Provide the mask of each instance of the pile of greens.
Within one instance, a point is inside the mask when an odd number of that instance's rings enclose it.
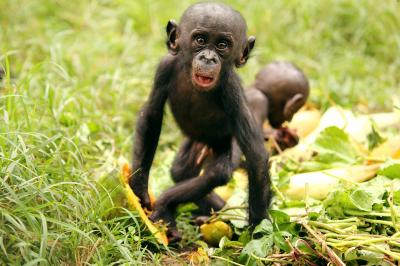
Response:
[[[214,218],[229,221],[233,226],[235,233],[231,241],[225,237],[220,240],[218,248],[204,247],[216,264],[224,265],[228,262],[234,265],[258,265],[278,263],[284,264],[307,265],[394,265],[400,258],[400,162],[393,160],[384,161],[373,179],[363,183],[340,181],[338,186],[331,191],[325,199],[317,200],[305,196],[303,201],[288,199],[282,191],[287,186],[291,175],[295,173],[319,170],[364,163],[368,160],[360,151],[356,149],[345,132],[335,126],[324,130],[310,147],[315,153],[305,161],[281,160],[272,170],[276,195],[270,215],[271,220],[265,220],[250,233],[245,223],[245,211],[242,207],[235,209],[234,204],[243,206],[245,199],[242,193],[235,193],[229,201],[227,209],[220,212]],[[373,128],[373,135],[368,140],[376,142],[379,135]]]

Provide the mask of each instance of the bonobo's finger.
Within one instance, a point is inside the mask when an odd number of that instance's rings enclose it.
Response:
[[[143,181],[141,181],[145,178],[141,176],[138,176],[140,177],[134,176],[129,180],[129,185],[131,188],[134,194],[138,197],[143,208],[147,208],[148,210],[152,210],[150,197],[149,196],[148,191],[148,187],[145,185],[143,185]]]
[[[151,201],[148,193],[145,193],[145,194],[140,197],[139,197],[141,205],[148,210],[152,210]]]
[[[155,223],[160,221],[161,219],[162,221],[162,216],[160,211],[158,210],[154,210],[150,216],[149,217],[150,220]]]
[[[280,148],[282,150],[292,147],[298,144],[299,140],[299,138],[295,131],[285,127],[284,127],[277,129],[274,135],[274,137]]]
[[[141,189],[137,189],[137,188],[131,186],[131,188],[134,194],[139,198],[141,206],[144,208],[145,208],[150,211],[151,209],[152,211],[151,201],[149,195],[146,190]]]
[[[289,144],[293,144],[291,145],[294,146],[298,144],[299,140],[299,138],[296,132],[293,130],[289,128],[283,128],[284,138],[287,139]]]

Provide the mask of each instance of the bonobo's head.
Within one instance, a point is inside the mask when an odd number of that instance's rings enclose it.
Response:
[[[240,13],[225,5],[217,3],[199,3],[189,7],[184,13],[178,26],[173,20],[168,22],[167,29],[168,38],[167,45],[170,53],[179,56],[181,61],[188,65],[193,85],[200,91],[207,91],[211,90],[217,86],[221,78],[221,74],[230,70],[234,65],[239,67],[245,64],[254,45],[255,41],[254,37],[247,38],[246,33],[247,28],[245,20]]]
[[[277,61],[267,65],[256,75],[256,80],[254,86],[265,94],[268,98],[269,107],[268,114],[268,119],[272,127],[277,128],[281,126],[286,121],[290,121],[295,113],[304,105],[309,95],[309,84],[307,79],[303,72],[296,66],[288,62],[281,62]]]

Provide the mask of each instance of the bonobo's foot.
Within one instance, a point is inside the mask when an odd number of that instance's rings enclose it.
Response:
[[[207,223],[210,218],[210,216],[207,216],[204,215],[200,216],[194,217],[194,222],[195,220],[196,225],[201,226],[203,224]]]
[[[175,227],[171,228],[168,228],[167,235],[169,244],[170,243],[174,243],[178,242],[182,240],[182,233],[178,231],[179,230]]]
[[[174,215],[174,211],[166,207],[158,207],[157,204],[156,204],[152,213],[149,217],[149,219],[153,222],[158,222],[162,221],[164,223],[169,227],[171,227],[171,228],[176,226],[176,223]]]
[[[150,198],[148,192],[148,188],[143,186],[141,183],[142,182],[138,182],[134,181],[136,180],[135,178],[131,178],[129,181],[129,184],[134,194],[139,198],[141,206],[144,208],[147,208],[147,210],[152,210]]]
[[[177,230],[176,223],[174,216],[174,211],[169,209],[170,208],[162,207],[158,207],[157,204],[156,205],[153,212],[152,213],[149,217],[151,221],[156,223],[161,221],[166,224],[168,228],[167,235],[169,242],[171,243],[180,241],[182,238],[182,234]]]

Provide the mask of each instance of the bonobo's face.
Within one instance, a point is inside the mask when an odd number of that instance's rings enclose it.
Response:
[[[190,34],[190,39],[191,45],[190,49],[192,60],[191,76],[193,85],[200,90],[205,91],[213,89],[219,81],[222,65],[223,63],[227,63],[232,56],[234,47],[234,41],[232,32],[221,32],[207,25],[198,25]]]
[[[168,28],[173,26],[167,26],[167,31],[169,35],[169,49],[173,48],[173,51],[177,56],[184,57],[180,59],[186,63],[190,72],[190,78],[195,88],[201,91],[209,91],[216,87],[220,81],[221,74],[228,71],[235,65],[239,66],[245,63],[254,44],[254,37],[248,41],[246,38],[246,23],[240,14],[229,7],[221,4],[211,3],[201,3],[189,7],[184,13],[175,34],[173,31],[168,32]],[[170,32],[173,32],[172,37]]]

